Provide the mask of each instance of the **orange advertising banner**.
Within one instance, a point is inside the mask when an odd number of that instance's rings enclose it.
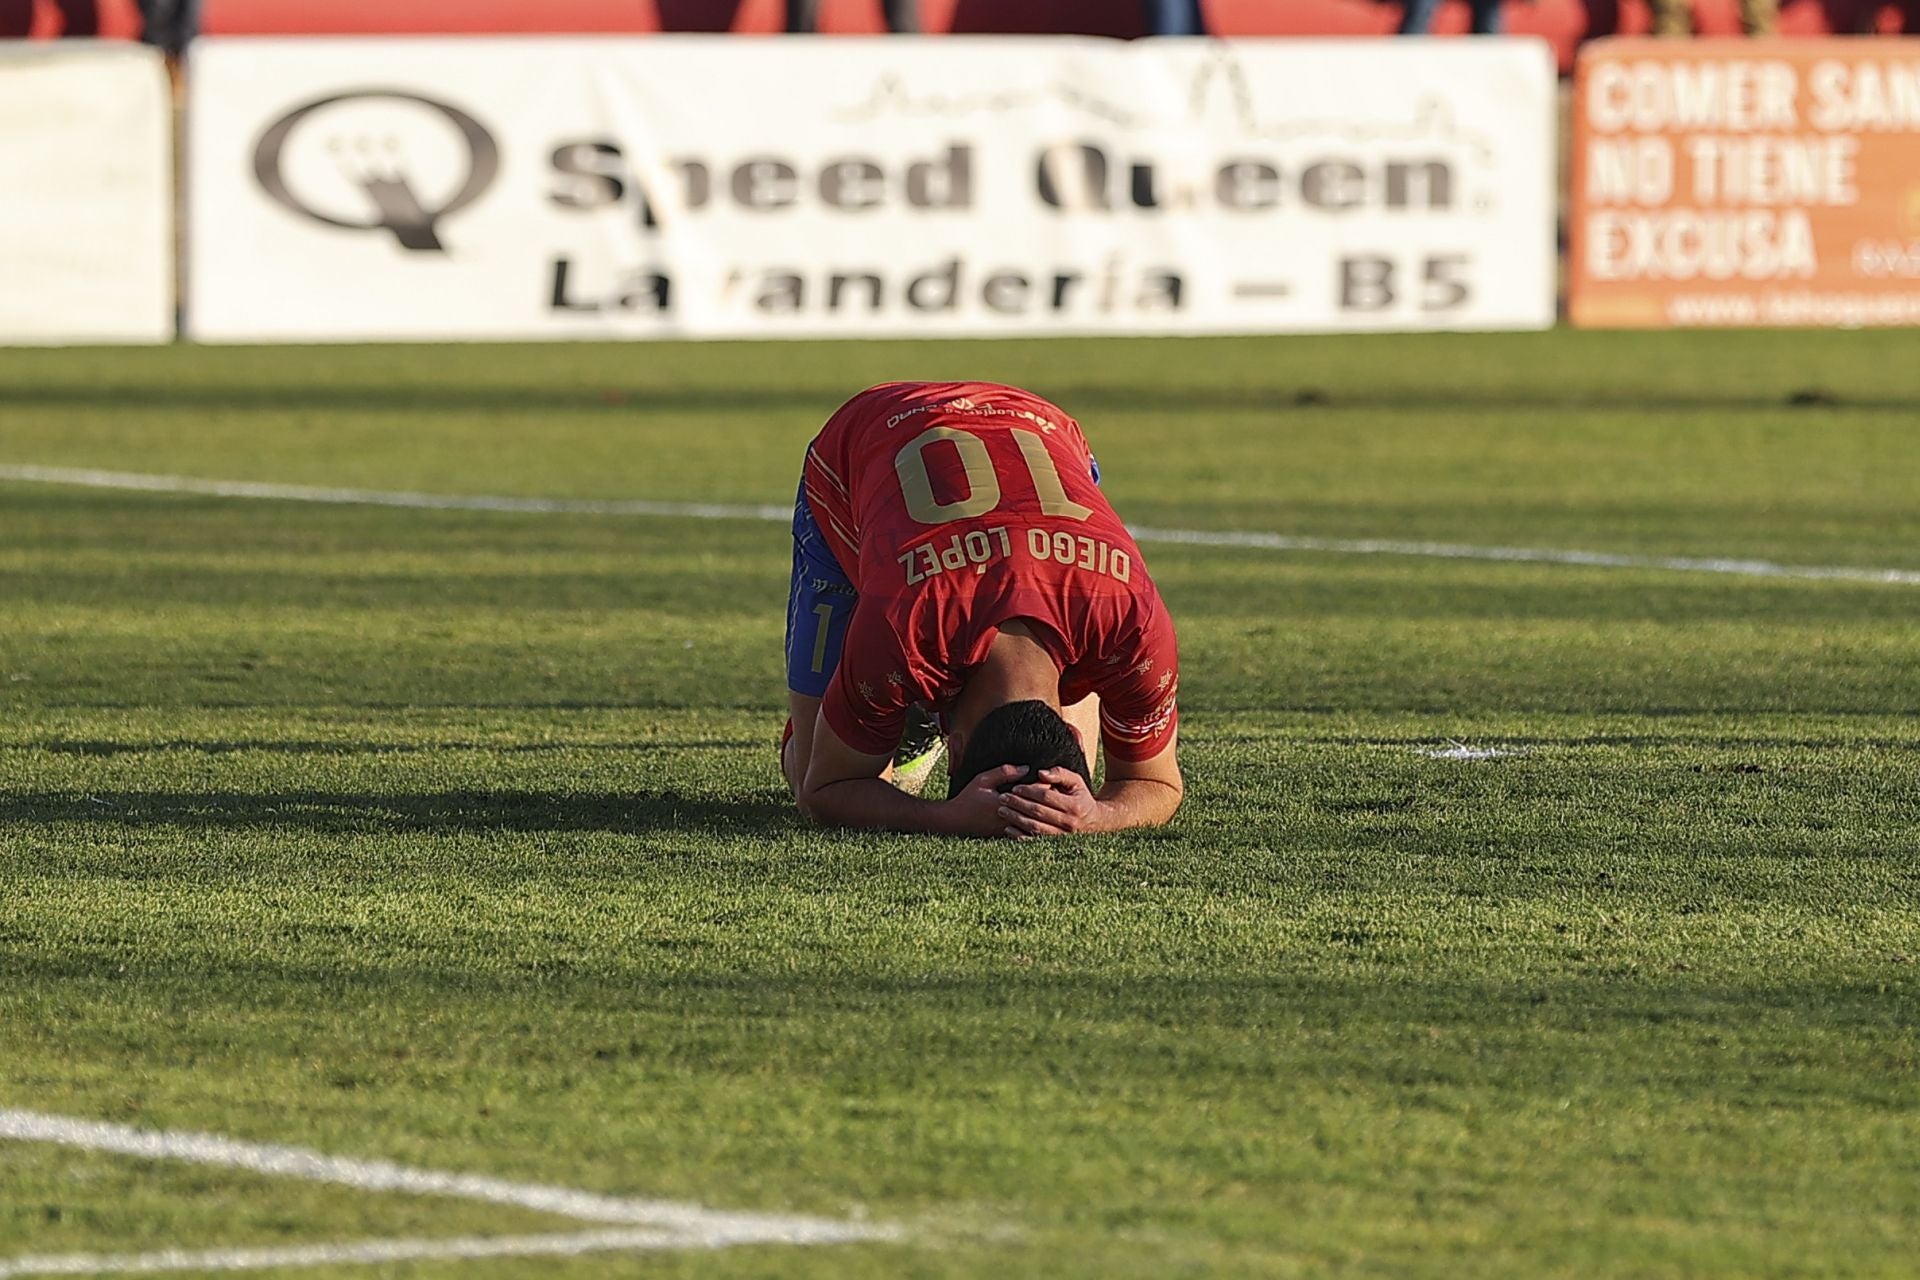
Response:
[[[1587,45],[1577,64],[1568,276],[1570,318],[1584,327],[1687,327],[1920,325],[1920,38],[1800,40],[1604,40]]]

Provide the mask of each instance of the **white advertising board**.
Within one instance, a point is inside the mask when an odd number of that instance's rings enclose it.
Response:
[[[190,335],[202,340],[1011,335],[1545,327],[1554,312],[1553,71],[1546,46],[1529,40],[1297,42],[639,37],[635,39],[207,40],[196,46],[190,121]]]
[[[173,337],[172,108],[164,65],[157,51],[132,45],[82,43],[54,45],[0,44],[0,343],[164,342]]]

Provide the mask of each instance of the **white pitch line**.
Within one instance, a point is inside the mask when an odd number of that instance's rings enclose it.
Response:
[[[1456,742],[1446,747],[1422,746],[1412,748],[1414,754],[1436,759],[1475,762],[1517,756],[1528,754],[1524,748],[1475,747]]]
[[[768,504],[681,503],[641,500],[542,499],[487,495],[459,495],[218,480],[184,476],[59,467],[0,465],[0,481],[283,501],[439,510],[790,521],[790,507]],[[1199,530],[1128,526],[1140,543],[1231,547],[1290,552],[1397,556],[1716,574],[1781,579],[1920,585],[1920,570],[1842,566],[1807,566],[1738,558],[1645,556],[1573,549],[1514,547],[1387,539],[1340,539],[1285,535],[1263,531]]]
[[[43,1142],[98,1152],[234,1168],[256,1174],[347,1186],[365,1191],[443,1196],[510,1205],[584,1221],[665,1228],[689,1246],[717,1247],[746,1241],[803,1245],[899,1238],[897,1228],[798,1216],[721,1211],[678,1202],[621,1198],[561,1187],[507,1181],[485,1176],[411,1168],[387,1162],[332,1156],[300,1147],[253,1143],[206,1133],[150,1130],[22,1110],[0,1109],[0,1139]]]
[[[480,495],[459,495],[218,480],[184,476],[59,467],[0,465],[0,480],[111,489],[341,505],[363,505],[419,509],[618,516],[649,516],[790,521],[792,506],[613,500],[549,499]]]
[[[436,1240],[376,1240],[265,1248],[172,1249],[130,1254],[29,1255],[0,1261],[0,1280],[24,1277],[151,1273],[175,1271],[235,1271],[327,1265],[379,1264],[412,1261],[541,1256],[576,1256],[592,1252],[656,1250],[699,1246],[700,1242],[660,1229],[630,1228],[626,1229],[524,1236],[458,1237]]]
[[[1742,576],[1920,585],[1920,570],[1834,566],[1805,566],[1750,559],[1646,556],[1570,549],[1532,548],[1378,539],[1348,540],[1289,536],[1262,532],[1165,529],[1128,526],[1138,542],[1253,548],[1288,551],[1423,557],[1726,574]]]

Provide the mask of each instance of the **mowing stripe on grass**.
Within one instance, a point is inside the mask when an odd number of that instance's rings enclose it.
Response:
[[[487,495],[456,495],[218,480],[174,475],[26,465],[0,465],[0,481],[8,481],[235,498],[440,510],[751,520],[789,522],[791,507],[768,504],[683,503],[642,500],[545,499]],[[1646,556],[1571,549],[1492,546],[1392,539],[1332,539],[1255,531],[1171,529],[1129,525],[1130,533],[1141,543],[1229,547],[1291,552],[1398,556],[1719,574],[1752,577],[1920,585],[1920,570],[1842,566],[1804,566],[1741,558]]]
[[[97,1152],[233,1168],[256,1174],[340,1185],[366,1191],[453,1197],[514,1206],[588,1222],[643,1226],[673,1237],[673,1247],[721,1247],[742,1243],[830,1244],[900,1238],[896,1227],[809,1217],[722,1211],[685,1203],[623,1198],[555,1186],[507,1181],[485,1176],[411,1168],[386,1162],[335,1156],[292,1146],[253,1143],[206,1133],[150,1130],[22,1110],[0,1109],[0,1139],[43,1142]],[[0,1277],[16,1273],[29,1259],[0,1260]],[[663,1247],[646,1244],[596,1247]]]

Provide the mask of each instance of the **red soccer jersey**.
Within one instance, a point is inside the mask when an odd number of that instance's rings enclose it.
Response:
[[[891,383],[861,392],[835,413],[808,449],[803,477],[810,510],[858,596],[837,669],[824,697],[823,713],[837,736],[863,754],[884,754],[898,743],[907,706],[916,701],[944,709],[982,661],[1001,623],[1022,617],[1061,669],[1061,705],[1100,694],[1103,744],[1112,758],[1143,761],[1162,752],[1175,730],[1178,665],[1174,628],[1136,545],[1092,479],[1092,454],[1078,424],[1055,406],[1020,389],[987,383]]]

